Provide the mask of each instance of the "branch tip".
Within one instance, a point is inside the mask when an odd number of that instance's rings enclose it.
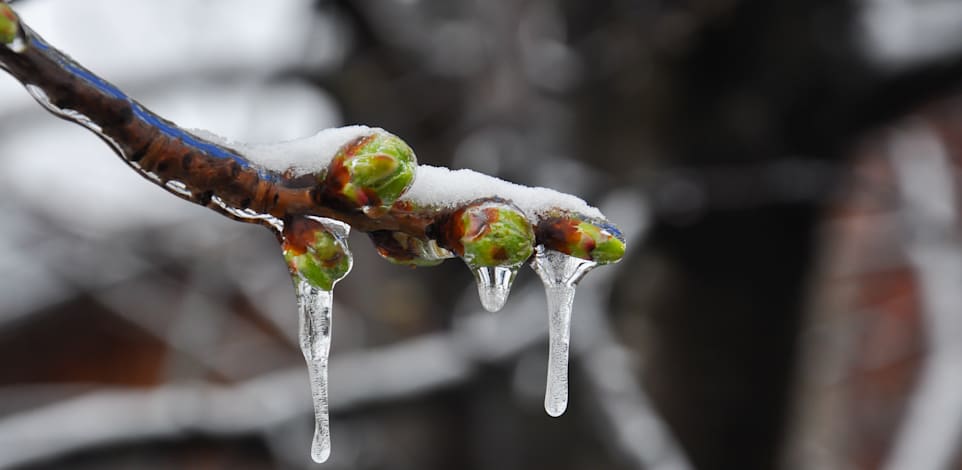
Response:
[[[7,45],[13,44],[16,40],[20,30],[19,19],[10,6],[5,3],[0,3],[0,43]]]

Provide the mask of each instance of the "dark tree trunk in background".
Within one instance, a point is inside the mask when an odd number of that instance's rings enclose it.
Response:
[[[854,4],[836,1],[741,1],[701,17],[690,11],[679,21],[691,28],[665,39],[649,32],[649,42],[638,39],[646,62],[637,69],[641,100],[626,101],[602,85],[584,91],[598,113],[581,115],[586,120],[619,121],[615,116],[642,117],[603,128],[614,133],[590,138],[591,142],[608,142],[609,169],[629,164],[624,140],[636,135],[653,136],[658,157],[653,162],[638,154],[633,166],[643,176],[653,168],[663,176],[642,177],[642,186],[651,197],[657,217],[643,252],[635,252],[635,264],[658,258],[660,269],[637,268],[635,278],[621,278],[618,293],[636,291],[647,276],[662,276],[652,298],[621,313],[649,317],[648,345],[635,345],[649,353],[645,378],[652,396],[699,469],[766,469],[778,467],[796,372],[797,339],[806,303],[819,221],[852,147],[862,132],[902,114],[926,100],[961,84],[958,57],[888,75],[868,66],[856,47],[858,16]],[[685,10],[664,6],[662,23]],[[660,21],[637,17],[639,30]]]

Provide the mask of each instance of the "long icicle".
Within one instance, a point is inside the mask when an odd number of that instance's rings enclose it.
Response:
[[[307,363],[315,415],[315,429],[311,452],[312,459],[319,463],[326,461],[331,453],[331,441],[328,388],[328,367],[331,344],[333,297],[333,286],[348,274],[352,266],[352,257],[347,244],[347,236],[351,227],[335,220],[311,216],[300,216],[285,219],[280,237],[283,253],[288,265],[294,282],[299,313],[299,337],[301,349]]]
[[[566,411],[568,399],[568,371],[571,316],[576,286],[585,274],[598,264],[539,246],[531,265],[543,282],[547,299],[549,322],[549,356],[545,400],[545,410],[551,417],[558,417]]]
[[[331,439],[329,413],[328,382],[328,368],[331,339],[333,296],[332,291],[325,291],[302,279],[296,279],[297,300],[299,312],[299,331],[300,345],[308,367],[315,417],[315,428],[311,451],[311,456],[314,461],[320,463],[325,462],[331,454]]]

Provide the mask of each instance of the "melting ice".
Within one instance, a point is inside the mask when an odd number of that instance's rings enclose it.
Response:
[[[542,280],[546,292],[549,321],[549,359],[545,399],[545,410],[550,416],[557,417],[565,412],[568,400],[568,367],[571,313],[577,284],[589,270],[595,267],[597,263],[572,256],[538,246],[535,258],[531,262],[532,267]]]

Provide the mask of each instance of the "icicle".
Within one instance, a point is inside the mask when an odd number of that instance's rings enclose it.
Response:
[[[473,267],[469,265],[474,275],[477,285],[479,296],[483,307],[490,312],[496,312],[502,309],[506,302],[520,266]]]
[[[558,417],[566,410],[568,398],[568,367],[571,313],[577,284],[585,274],[597,265],[597,263],[538,246],[535,257],[531,262],[532,267],[542,280],[546,292],[549,321],[549,359],[545,399],[545,410],[550,416]]]
[[[331,443],[328,392],[328,361],[331,343],[333,286],[348,273],[352,266],[352,258],[346,240],[350,227],[338,221],[311,216],[289,219],[284,225],[282,233],[282,247],[294,281],[299,312],[299,330],[300,346],[308,366],[315,416],[315,429],[311,452],[312,459],[319,463],[326,461],[331,454]]]
[[[315,415],[315,428],[311,451],[311,456],[314,461],[320,463],[324,462],[329,458],[331,451],[331,443],[329,417],[328,382],[328,362],[331,340],[331,327],[333,299],[332,291],[326,291],[312,285],[300,277],[296,282],[297,298],[299,313],[299,328],[300,346],[307,362]]]

